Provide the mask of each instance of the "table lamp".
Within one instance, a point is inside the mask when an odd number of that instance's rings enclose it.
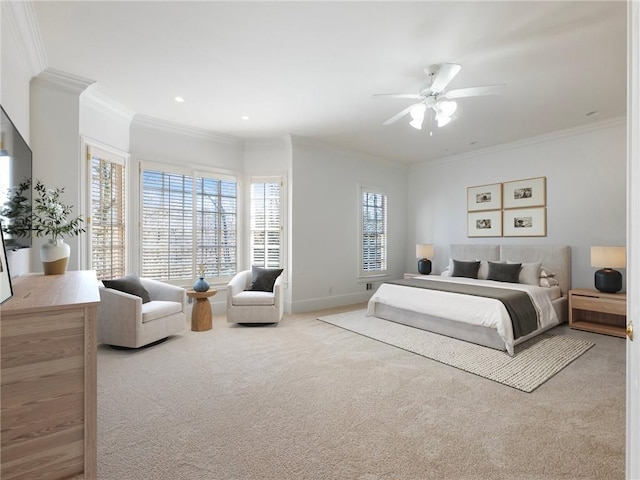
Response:
[[[432,270],[432,263],[429,257],[433,257],[434,251],[433,245],[429,244],[416,244],[416,257],[420,259],[418,263],[418,272],[423,275],[429,275]]]
[[[601,269],[596,271],[594,276],[596,289],[602,292],[609,293],[615,293],[621,290],[622,286],[622,276],[620,272],[613,269],[626,267],[626,248],[618,246],[591,246],[591,266]]]

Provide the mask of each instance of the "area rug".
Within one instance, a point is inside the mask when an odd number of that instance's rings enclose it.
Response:
[[[365,317],[365,309],[333,315],[320,317],[319,320],[390,345],[491,380],[525,392],[530,393],[592,347],[595,343],[575,338],[544,333],[515,347],[515,353],[513,357],[504,352],[448,337],[374,317]]]

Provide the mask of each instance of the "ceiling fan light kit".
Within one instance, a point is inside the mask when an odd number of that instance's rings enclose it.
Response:
[[[406,108],[383,123],[383,125],[390,125],[409,113],[412,119],[409,124],[416,129],[421,129],[427,108],[431,109],[435,115],[435,119],[438,127],[442,127],[450,123],[457,108],[457,103],[449,99],[474,96],[499,94],[506,85],[494,85],[459,89],[445,92],[446,87],[460,70],[461,65],[447,63],[440,65],[433,65],[424,71],[430,76],[430,84],[424,87],[416,94],[387,94],[375,95],[399,98],[412,98],[420,101]]]

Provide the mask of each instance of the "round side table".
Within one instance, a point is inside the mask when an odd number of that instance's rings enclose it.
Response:
[[[193,306],[191,318],[191,331],[206,331],[212,329],[212,314],[211,305],[208,298],[213,296],[217,293],[217,289],[211,289],[204,292],[197,292],[193,290],[187,290],[187,296],[195,300],[195,304]]]

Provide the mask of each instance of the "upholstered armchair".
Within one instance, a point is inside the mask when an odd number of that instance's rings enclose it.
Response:
[[[252,269],[254,273],[254,281],[256,270],[267,270],[255,268],[239,272],[229,283],[227,287],[227,321],[232,323],[251,324],[278,323],[283,317],[283,279],[282,270],[272,270],[268,273],[273,275],[277,274],[277,278],[269,283],[264,290],[250,290],[253,284],[252,279]],[[272,291],[269,291],[269,286],[272,286]]]
[[[99,289],[101,300],[98,309],[98,342],[120,347],[137,348],[164,340],[169,336],[184,331],[186,324],[186,292],[183,288],[157,281],[132,275],[119,280],[105,281]],[[134,288],[130,288],[132,277]],[[116,288],[109,288],[103,285],[110,285]]]

